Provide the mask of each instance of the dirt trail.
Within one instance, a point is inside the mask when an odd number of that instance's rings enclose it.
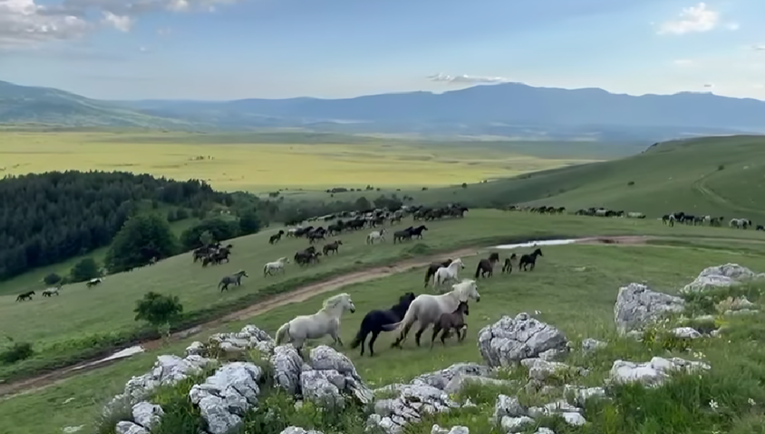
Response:
[[[170,338],[171,342],[182,340],[229,322],[243,320],[291,303],[302,302],[314,296],[341,288],[348,285],[386,277],[395,274],[404,272],[449,258],[475,256],[482,250],[491,249],[487,246],[460,249],[450,252],[402,261],[388,266],[375,267],[343,275],[324,281],[308,285],[270,298],[206,323],[174,333]],[[58,369],[42,375],[10,383],[0,383],[0,401],[11,398],[20,394],[28,393],[48,387],[76,374],[88,372],[121,361],[121,358],[105,361],[100,357],[79,364]],[[580,244],[632,245],[643,244],[652,239],[672,237],[636,236],[602,236],[576,239],[575,243]],[[148,351],[159,348],[165,343],[161,340],[151,340],[136,344]]]
[[[242,320],[258,315],[288,304],[304,301],[314,296],[341,288],[349,285],[386,277],[390,275],[405,272],[415,268],[426,266],[433,262],[445,260],[446,258],[465,257],[476,255],[480,249],[475,247],[462,249],[446,253],[402,261],[392,265],[372,268],[339,276],[328,280],[304,286],[292,291],[277,295],[263,301],[194,327],[174,333],[170,338],[171,342],[185,339],[214,327],[230,322]],[[34,377],[10,383],[0,383],[0,400],[8,399],[22,393],[27,393],[45,388],[73,375],[88,372],[114,363],[124,359],[103,360],[103,356],[97,359],[87,361],[71,366],[62,368]],[[161,340],[150,340],[136,344],[148,351],[159,348],[165,343]]]

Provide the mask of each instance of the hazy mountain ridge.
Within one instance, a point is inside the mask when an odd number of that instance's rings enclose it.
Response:
[[[425,136],[442,135],[482,136],[487,135],[546,140],[657,140],[686,136],[765,132],[765,102],[753,99],[730,98],[706,93],[687,93],[634,96],[614,94],[598,88],[578,89],[538,88],[516,83],[478,86],[436,94],[428,92],[393,93],[342,99],[295,98],[283,99],[245,99],[228,101],[158,100],[128,101],[98,101],[55,89],[24,87],[0,82],[0,123],[47,122],[81,126],[116,125],[173,128],[228,129],[289,128],[346,133],[413,133]]]

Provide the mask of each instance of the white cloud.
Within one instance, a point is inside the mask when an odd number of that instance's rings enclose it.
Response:
[[[108,25],[120,31],[127,32],[132,28],[137,16],[163,11],[180,12],[209,12],[217,6],[237,3],[243,0],[138,0],[134,1],[118,0],[54,0],[43,5],[37,3],[42,0],[0,0],[0,50],[34,48],[43,43],[58,40],[69,40],[79,38],[98,28],[98,24]]]
[[[142,53],[149,53],[150,51],[147,47],[143,46],[142,46],[137,50]]]
[[[658,34],[672,34],[679,35],[696,32],[705,32],[710,31],[716,28],[720,25],[720,16],[719,12],[709,9],[706,3],[700,1],[697,5],[685,8],[682,10],[677,19],[664,22],[659,27]],[[737,30],[740,26],[736,23],[725,23],[725,27],[730,30]]]
[[[133,24],[133,21],[131,17],[126,15],[124,16],[120,16],[110,12],[106,11],[102,13],[104,14],[103,23],[104,23],[122,32],[129,32]]]
[[[706,88],[710,89],[715,87],[716,86],[712,83],[707,83],[703,84],[703,87]]]
[[[753,45],[751,48],[756,51],[765,51],[765,44],[760,44],[762,45]]]
[[[473,76],[469,75],[459,75],[455,76],[439,73],[427,77],[429,80],[439,82],[445,82],[449,84],[470,84],[493,83],[504,83],[511,82],[511,80],[507,78],[501,77]]]
[[[677,66],[689,66],[694,64],[694,61],[689,59],[677,59],[673,61],[673,64]]]

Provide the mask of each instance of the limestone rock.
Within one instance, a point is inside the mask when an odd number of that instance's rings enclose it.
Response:
[[[271,357],[270,362],[273,368],[273,377],[275,386],[285,389],[289,394],[296,395],[300,393],[300,377],[302,370],[303,361],[297,351],[291,344],[279,346],[275,348]]]
[[[582,351],[586,353],[592,352],[599,349],[604,348],[608,345],[606,343],[592,338],[587,338],[582,341]]]
[[[117,423],[115,430],[116,434],[149,434],[149,431],[139,425],[132,422],[126,421],[121,421]]]
[[[193,386],[189,393],[190,401],[199,407],[202,417],[207,422],[209,434],[226,434],[242,426],[242,419],[247,411],[258,404],[258,396],[260,392],[257,382],[261,379],[262,371],[258,366],[251,363],[235,362],[223,366],[201,384]]]
[[[447,386],[455,377],[466,376],[470,376],[487,377],[491,372],[490,368],[484,365],[480,365],[475,363],[457,363],[445,369],[438,371],[421,375],[415,378],[411,383],[422,383],[444,390]]]
[[[610,372],[610,376],[613,381],[619,383],[638,382],[646,386],[656,386],[660,385],[669,378],[670,371],[677,370],[682,370],[686,372],[691,372],[710,369],[709,365],[702,362],[690,361],[680,358],[667,359],[659,357],[653,357],[649,362],[640,364],[632,362],[619,360],[615,361]]]
[[[492,420],[496,422],[501,421],[502,418],[507,416],[512,418],[516,418],[527,415],[527,409],[522,405],[520,403],[517,397],[511,397],[501,394],[496,399]]]
[[[673,312],[681,312],[684,308],[684,300],[678,297],[653,291],[644,284],[632,283],[627,286],[620,288],[614,308],[614,316],[618,332],[622,334],[632,330],[638,330],[650,322],[666,314]]]
[[[132,407],[132,411],[133,421],[150,431],[160,424],[161,417],[165,414],[161,406],[152,404],[148,402],[144,401],[136,404]]]
[[[541,353],[553,349],[567,351],[567,341],[565,335],[556,328],[540,321],[525,313],[520,313],[514,318],[505,316],[492,325],[484,327],[479,331],[478,338],[479,350],[483,358],[490,367],[506,366],[527,358],[537,357]]]
[[[682,293],[702,292],[708,289],[718,287],[725,287],[755,280],[765,279],[765,273],[756,273],[748,268],[732,263],[709,267],[701,271],[695,280],[684,287],[681,291]]]

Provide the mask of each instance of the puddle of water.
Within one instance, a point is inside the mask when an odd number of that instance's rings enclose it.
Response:
[[[130,347],[117,352],[105,358],[74,368],[73,370],[77,370],[89,367],[107,362],[112,360],[128,358],[128,357],[144,352],[144,348],[139,345]]]
[[[510,249],[532,247],[545,246],[560,245],[571,244],[579,240],[577,239],[562,239],[560,240],[546,240],[532,241],[524,243],[500,245],[493,248],[497,249]]]

